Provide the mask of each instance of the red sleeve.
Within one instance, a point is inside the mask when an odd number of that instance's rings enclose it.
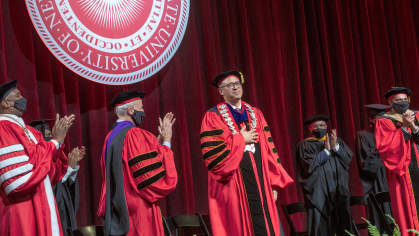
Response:
[[[7,196],[22,196],[35,191],[39,184],[44,180],[51,169],[51,165],[53,161],[53,157],[57,152],[56,145],[52,142],[40,142],[37,144],[30,142],[23,129],[19,126],[8,121],[0,121],[0,180],[1,184],[0,188]]]
[[[410,141],[406,142],[403,133],[402,128],[397,129],[391,120],[385,118],[381,118],[376,121],[375,130],[375,134],[377,149],[383,162],[389,170],[400,176],[404,175],[408,167],[410,160]]]
[[[271,135],[269,127],[262,113],[256,108],[254,108],[255,112],[258,116],[259,123],[261,126],[259,129],[259,141],[261,148],[266,147],[268,153],[267,157],[269,169],[269,177],[271,181],[271,187],[279,192],[279,188],[283,188],[289,185],[294,182],[293,180],[284,169],[281,163],[281,160],[278,154],[278,152],[274,144],[274,141]]]
[[[165,145],[160,145],[156,137],[152,134],[144,130],[137,128],[132,128],[127,134],[124,143],[124,147],[123,154],[124,164],[129,171],[128,175],[131,188],[135,190],[138,194],[140,196],[150,202],[154,202],[166,196],[175,189],[178,179],[174,161],[173,151]]]
[[[56,185],[65,175],[67,171],[68,167],[68,159],[64,153],[64,149],[65,145],[64,144],[55,152],[54,152],[52,165],[50,170],[48,174],[50,179],[51,183],[52,186]],[[35,137],[38,141],[38,143],[43,142],[45,142],[42,133],[35,129],[29,126],[26,126]]]
[[[201,131],[200,135],[202,152],[205,163],[213,178],[217,180],[229,180],[234,172],[238,169],[244,153],[245,145],[244,137],[239,132],[233,135],[231,131],[221,118],[221,116],[214,112],[210,111],[205,115],[201,125]]]

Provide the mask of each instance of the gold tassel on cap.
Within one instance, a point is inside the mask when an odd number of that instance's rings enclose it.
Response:
[[[241,76],[241,81],[243,85],[244,83],[244,78],[241,72],[239,72]]]

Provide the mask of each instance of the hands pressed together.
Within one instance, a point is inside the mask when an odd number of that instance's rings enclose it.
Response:
[[[58,113],[56,116],[56,121],[54,126],[52,130],[52,134],[53,138],[57,140],[58,143],[60,143],[64,140],[69,129],[72,126],[75,119],[75,115],[73,114],[67,117],[68,116],[64,116],[64,117],[60,119],[60,115]]]
[[[336,147],[338,143],[337,140],[337,134],[336,129],[332,129],[332,133],[330,138],[331,139],[329,143],[329,134],[326,134],[325,147],[328,151],[331,151],[331,149]]]
[[[167,142],[171,143],[172,133],[172,127],[176,119],[173,114],[174,113],[170,112],[166,114],[163,120],[160,118],[159,117],[160,126],[158,126],[159,136],[158,135],[158,140],[160,143]]]
[[[74,148],[68,156],[68,165],[72,168],[74,169],[84,157],[85,155],[85,148],[83,145],[81,148],[77,148],[79,147]]]
[[[415,132],[419,129],[418,128],[415,124],[415,119],[414,112],[410,111],[406,111],[408,112],[403,113],[403,128],[406,130],[408,130],[409,127],[413,132]]]

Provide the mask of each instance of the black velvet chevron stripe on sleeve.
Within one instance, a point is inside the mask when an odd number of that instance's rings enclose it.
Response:
[[[227,146],[227,144],[223,144],[221,145],[216,147],[210,150],[205,153],[204,153],[203,157],[205,161],[206,160],[211,157],[223,151]]]
[[[215,147],[223,143],[225,141],[221,140],[211,140],[213,141],[208,141],[201,143],[201,150],[205,149],[203,148],[211,147]]]
[[[152,159],[158,156],[158,153],[155,151],[151,151],[153,152],[144,153],[139,155],[132,158],[128,161],[129,167],[131,167],[142,161],[143,161],[147,160]]]
[[[229,149],[227,149],[216,158],[207,165],[208,170],[210,171],[216,166],[220,163],[227,157],[231,150]]]
[[[162,162],[160,161],[153,163],[149,165],[145,166],[141,168],[140,168],[133,173],[133,177],[136,178],[137,178],[143,175],[158,169],[162,167]]]
[[[155,183],[164,177],[165,177],[166,172],[167,171],[163,170],[162,171],[151,177],[145,180],[140,182],[137,186],[138,189],[141,190]]]
[[[222,129],[218,129],[214,130],[209,130],[201,132],[200,137],[200,139],[207,137],[218,136],[222,135],[223,133],[224,135],[224,130]]]

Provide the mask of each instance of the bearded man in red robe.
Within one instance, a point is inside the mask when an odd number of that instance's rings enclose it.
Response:
[[[408,109],[411,92],[408,88],[398,87],[389,90],[384,96],[389,100],[389,105],[392,106],[392,110],[384,115],[376,121],[375,130],[375,136],[377,148],[381,158],[386,167],[386,172],[392,207],[394,217],[401,230],[403,236],[408,236],[407,229],[414,229],[419,230],[418,220],[417,205],[419,202],[419,171],[418,164],[419,124],[417,116],[417,111],[412,111]]]
[[[244,81],[240,72],[234,71],[228,71],[215,77],[212,83],[218,90],[225,101],[212,108],[206,113],[202,122],[200,135],[203,157],[208,170],[209,206],[213,236],[241,235],[239,236],[262,235],[277,236],[282,235],[279,219],[275,203],[279,189],[290,185],[293,181],[283,168],[268,125],[260,110],[241,100],[243,94],[242,85]]]

